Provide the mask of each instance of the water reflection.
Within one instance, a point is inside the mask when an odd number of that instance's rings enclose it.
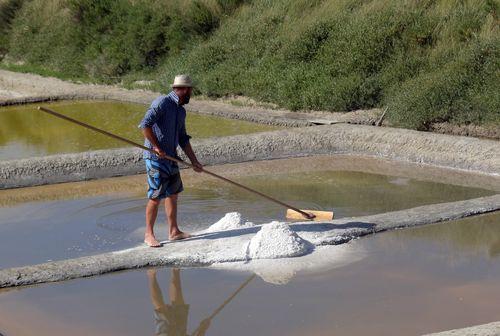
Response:
[[[252,281],[255,275],[251,276],[232,294],[209,316],[201,321],[196,329],[189,335],[187,330],[190,305],[185,303],[182,289],[181,278],[181,270],[177,268],[172,268],[169,286],[169,295],[170,303],[165,303],[162,292],[157,280],[157,269],[148,269],[147,274],[152,304],[154,308],[155,330],[155,335],[174,336],[184,336],[188,335],[197,336],[201,336],[205,335],[212,321],[241,290]]]
[[[365,258],[340,268],[329,268],[325,261],[332,262],[332,255],[324,255],[324,263],[316,259],[306,263],[316,265],[319,272],[298,273],[287,285],[275,286],[259,279],[247,280],[248,273],[222,271],[209,268],[191,268],[179,270],[177,282],[171,269],[160,268],[151,279],[144,269],[64,282],[0,291],[0,331],[6,335],[73,336],[101,335],[114,336],[154,334],[155,322],[153,317],[154,309],[163,305],[174,306],[174,301],[189,306],[187,331],[184,327],[180,331],[166,330],[172,335],[233,335],[244,336],[267,335],[318,335],[418,335],[498,321],[500,309],[500,259],[490,259],[483,253],[475,253],[443,243],[443,235],[438,235],[432,239],[414,239],[397,235],[413,229],[405,229],[378,234],[351,242],[353,246],[359,245],[365,252]],[[296,258],[288,258],[275,262],[276,273],[281,272],[280,264]],[[148,284],[156,279],[160,293]],[[171,287],[178,292],[176,299],[170,292]],[[152,302],[153,293],[162,299]],[[245,288],[231,295],[238,286]],[[182,326],[184,322],[177,320],[176,326]],[[178,313],[169,319],[179,318]],[[473,227],[479,223],[468,223]]]

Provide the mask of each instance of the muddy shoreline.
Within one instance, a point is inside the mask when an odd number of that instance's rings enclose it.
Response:
[[[269,174],[270,172],[305,173],[320,171],[351,171],[405,178],[477,188],[500,192],[500,176],[495,176],[474,173],[462,170],[433,167],[423,164],[406,163],[380,158],[347,154],[339,154],[335,155],[318,155],[288,159],[280,159],[224,164],[210,167],[211,171],[226,177],[238,180],[242,176],[255,176]],[[117,192],[135,192],[140,193],[144,192],[146,178],[145,174],[98,179],[79,182],[66,183],[11,189],[0,190],[0,206],[9,206],[25,202],[29,202],[49,200],[74,199],[82,197],[113,194]],[[183,183],[188,188],[213,181],[213,177],[205,174],[199,174],[190,169],[183,169],[182,173]]]
[[[383,128],[360,125],[338,124],[296,128],[253,134],[198,140],[191,142],[201,162],[208,166],[221,164],[306,156],[322,154],[349,154],[369,156],[399,161],[468,171],[497,176],[500,171],[500,144],[495,141],[428,133],[384,127]],[[104,150],[74,154],[67,154],[28,159],[5,161],[0,163],[0,189],[5,189],[55,183],[80,181],[108,177],[137,174],[143,172],[142,150],[125,148],[124,149]]]
[[[111,100],[141,104],[147,106],[161,93],[144,90],[129,90],[115,86],[88,84],[80,84],[64,81],[54,78],[43,77],[38,75],[17,73],[4,70],[0,70],[0,106],[5,106],[31,103],[67,100]],[[242,120],[272,125],[290,127],[298,127],[314,125],[307,118],[332,120],[337,115],[329,113],[295,114],[285,110],[278,110],[230,105],[221,102],[199,99],[193,99],[186,107],[187,111],[208,115],[218,116],[226,118]],[[361,118],[355,114],[351,116]]]
[[[495,336],[500,334],[500,322],[493,322],[490,323],[468,327],[466,328],[456,329],[440,332],[428,334],[422,336]]]

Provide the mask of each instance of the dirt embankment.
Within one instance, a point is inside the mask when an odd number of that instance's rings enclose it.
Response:
[[[493,175],[498,175],[500,171],[500,146],[497,141],[419,132],[415,131],[385,127],[375,127],[360,125],[337,124],[311,127],[291,128],[277,131],[208,139],[194,140],[192,144],[200,160],[207,165],[216,165],[220,164],[305,156],[317,154],[353,154],[384,158],[392,160],[437,166]],[[123,175],[132,175],[143,171],[142,155],[141,150],[127,148],[71,154],[58,155],[0,162],[0,189],[63,182],[75,181]]]
[[[192,141],[201,161],[208,165],[326,154],[354,154],[464,170],[497,176],[500,172],[500,145],[498,141],[479,139],[471,137],[461,137],[387,127],[374,127],[363,125],[352,125],[334,120],[336,114],[323,115],[319,112],[307,114],[256,107],[236,107],[222,102],[201,100],[189,104],[191,110],[222,116],[293,127],[298,127],[272,132]],[[26,160],[16,160],[0,162],[0,189],[66,182],[142,173],[141,150],[120,149],[51,156]],[[0,104],[22,103],[28,101],[73,98],[112,99],[147,104],[159,94],[143,90],[126,90],[122,88],[110,86],[68,83],[54,78],[46,78],[34,75],[0,71]],[[353,112],[349,115],[357,120],[373,120],[374,115]],[[299,127],[314,125],[314,119],[307,119],[308,114],[333,124],[311,127]]]

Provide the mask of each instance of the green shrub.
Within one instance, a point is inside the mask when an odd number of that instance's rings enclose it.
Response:
[[[188,10],[186,14],[186,19],[188,27],[193,31],[200,35],[206,36],[210,34],[214,30],[218,28],[219,22],[219,17],[213,12],[210,9],[203,1],[196,0],[191,2]]]
[[[499,59],[500,54],[498,48],[500,40],[497,39],[488,43],[475,43],[466,49],[458,50],[455,58],[440,68],[420,75],[405,82],[402,87],[393,88],[394,92],[388,100],[388,105],[392,113],[391,119],[398,124],[406,127],[424,130],[428,129],[431,123],[445,121],[461,124],[474,122],[481,123],[496,121],[500,121],[500,100],[498,92],[500,92]]]
[[[11,27],[11,23],[15,17],[16,13],[23,3],[23,0],[0,0],[0,61],[8,51],[9,43],[9,36]]]
[[[397,125],[426,130],[432,122],[475,123],[499,122],[499,33],[498,24],[499,0],[313,0],[226,0],[43,0],[26,0],[10,17],[8,55],[31,65],[73,76],[86,76],[106,82],[116,82],[126,78],[140,78],[141,74],[158,81],[157,89],[166,90],[176,73],[190,73],[198,84],[195,92],[214,97],[237,94],[247,96],[294,110],[305,109],[347,111],[362,108],[389,106],[388,118]]]
[[[220,17],[227,10],[233,10],[237,2],[232,1],[229,5],[223,8],[216,4],[211,6],[203,1],[191,1],[186,4],[180,0],[168,1],[134,0],[33,0],[26,3],[14,20],[14,27],[10,42],[10,55],[17,59],[77,76],[83,73],[93,78],[109,81],[115,81],[130,72],[150,71],[170,56],[177,55],[196,41],[204,38],[219,25]]]

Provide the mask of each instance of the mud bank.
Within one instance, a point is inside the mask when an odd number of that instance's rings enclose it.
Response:
[[[211,172],[230,178],[238,180],[247,176],[266,175],[272,173],[308,173],[324,171],[351,171],[381,175],[388,175],[399,178],[456,185],[466,187],[478,188],[500,192],[500,176],[493,176],[485,174],[479,174],[462,170],[442,168],[366,156],[338,154],[336,155],[318,155],[286,159],[280,159],[218,165],[210,167]],[[70,199],[108,195],[116,193],[143,193],[146,179],[144,174],[116,177],[69,183],[52,184],[48,185],[13,189],[0,190],[0,206],[10,206],[25,202]],[[190,188],[204,184],[214,182],[213,177],[205,174],[199,174],[190,169],[185,169],[182,173],[185,187]]]
[[[201,162],[208,166],[212,165],[315,155],[316,154],[351,154],[385,158],[392,160],[458,169],[493,175],[498,175],[500,171],[500,145],[497,141],[429,133],[393,128],[379,128],[361,125],[337,124],[282,130],[255,134],[234,136],[193,141],[193,146]],[[141,150],[128,148],[51,156],[0,162],[0,189],[93,179],[107,177],[136,174],[144,171]]]
[[[163,247],[154,249],[143,246],[109,253],[41,264],[0,270],[0,288],[66,280],[102,274],[115,271],[158,265],[201,266],[227,262],[244,261],[249,258],[244,248],[261,227],[255,226],[226,231],[201,233],[188,240],[181,242],[166,242]],[[302,239],[315,246],[343,244],[355,238],[375,233],[400,228],[430,224],[500,210],[500,195],[491,196],[456,202],[429,205],[398,211],[369,216],[345,218],[326,222],[317,223],[307,222],[290,224],[290,228]]]

